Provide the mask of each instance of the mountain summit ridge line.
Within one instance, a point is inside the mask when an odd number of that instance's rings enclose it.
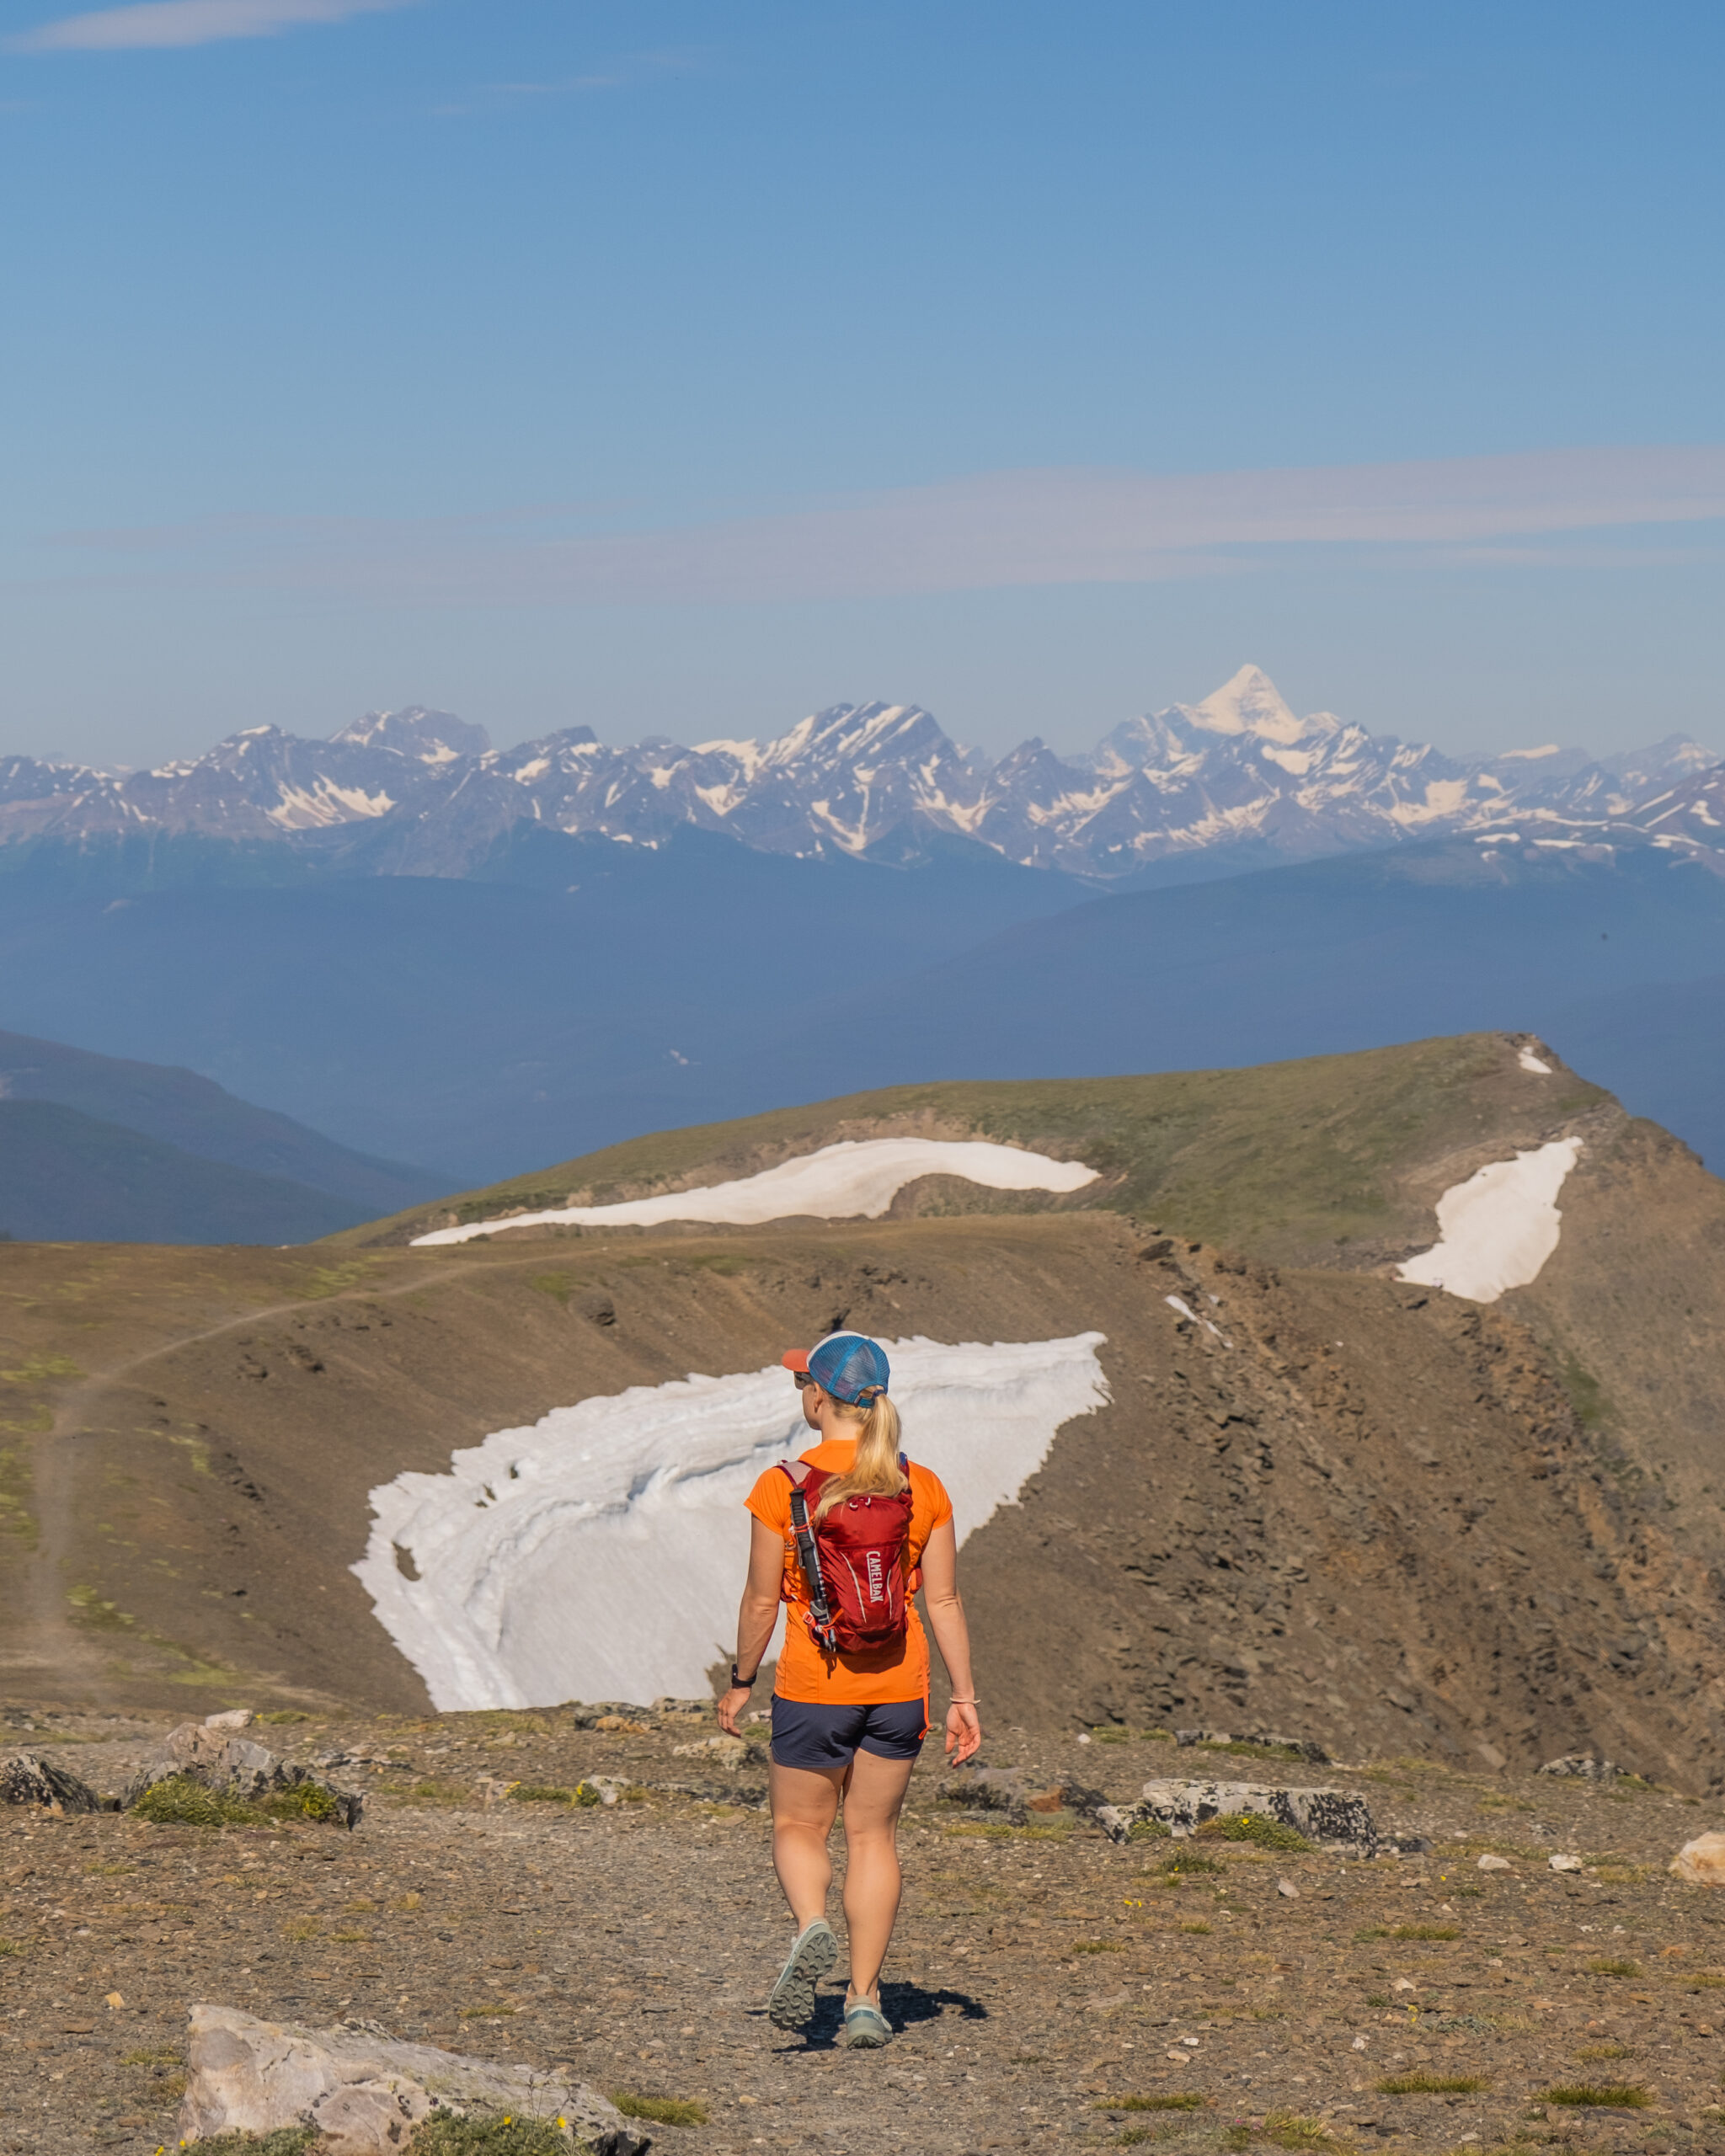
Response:
[[[1655,844],[1725,871],[1725,762],[1689,737],[1674,733],[1648,749],[1598,758],[1552,745],[1462,760],[1318,712],[1297,718],[1262,670],[1248,664],[1196,706],[1177,705],[1119,724],[1092,751],[1061,757],[1033,736],[995,761],[955,744],[921,706],[878,703],[830,705],[770,741],[712,739],[688,748],[660,737],[611,748],[580,724],[499,751],[481,727],[424,706],[368,713],[318,741],[265,725],[233,734],[199,758],[126,772],[17,756],[0,758],[0,846],[154,832],[328,849],[359,828],[390,835],[389,873],[467,875],[503,835],[523,823],[653,846],[686,824],[772,853],[912,858],[934,837],[977,842],[1012,862],[1116,885],[1162,865],[1233,849],[1283,862],[1460,834],[1544,844]]]

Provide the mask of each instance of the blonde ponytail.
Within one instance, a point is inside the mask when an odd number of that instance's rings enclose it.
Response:
[[[901,1423],[895,1406],[884,1393],[879,1394],[864,1407],[835,1401],[841,1415],[863,1420],[852,1468],[846,1474],[834,1478],[824,1486],[812,1517],[817,1524],[832,1508],[857,1495],[898,1495],[908,1487],[908,1479],[900,1466]]]

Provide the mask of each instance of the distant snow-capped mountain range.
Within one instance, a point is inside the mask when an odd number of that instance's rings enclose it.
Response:
[[[1656,845],[1725,871],[1725,763],[1690,739],[1674,734],[1648,750],[1599,758],[1551,746],[1461,761],[1319,712],[1296,718],[1263,671],[1247,665],[1208,698],[1123,723],[1088,754],[1061,757],[1032,739],[996,763],[959,747],[921,707],[875,703],[829,707],[770,742],[713,740],[687,749],[660,738],[615,749],[579,726],[499,752],[479,727],[424,707],[366,715],[322,741],[262,726],[234,734],[198,759],[147,771],[112,771],[14,756],[0,760],[0,845],[152,832],[328,849],[363,833],[387,843],[367,848],[368,863],[399,873],[462,876],[522,822],[651,846],[686,825],[726,834],[764,851],[910,858],[936,833],[977,841],[1012,861],[1114,883],[1219,851],[1265,863],[1466,834],[1484,844]]]

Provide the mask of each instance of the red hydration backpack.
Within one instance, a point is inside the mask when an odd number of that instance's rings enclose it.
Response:
[[[811,1598],[806,1621],[815,1642],[826,1655],[883,1649],[902,1639],[905,1634],[909,1540],[913,1502],[908,1483],[908,1461],[900,1454],[900,1470],[906,1475],[907,1486],[900,1494],[856,1493],[834,1505],[816,1526],[810,1524],[810,1513],[831,1473],[799,1463],[782,1466],[792,1484],[791,1508],[796,1544]]]

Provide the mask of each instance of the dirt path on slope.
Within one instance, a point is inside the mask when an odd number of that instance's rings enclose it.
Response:
[[[375,1282],[331,1294],[302,1295],[247,1309],[209,1326],[167,1337],[82,1377],[56,1399],[50,1427],[34,1437],[30,1454],[35,1544],[24,1567],[22,1588],[13,1594],[7,1636],[0,1641],[0,1689],[16,1685],[65,1692],[110,1706],[119,1699],[109,1676],[111,1647],[73,1621],[67,1595],[77,1466],[71,1449],[93,1419],[92,1412],[104,1393],[168,1358],[248,1328],[350,1300],[377,1301],[418,1291],[466,1270],[459,1260],[386,1286]]]

